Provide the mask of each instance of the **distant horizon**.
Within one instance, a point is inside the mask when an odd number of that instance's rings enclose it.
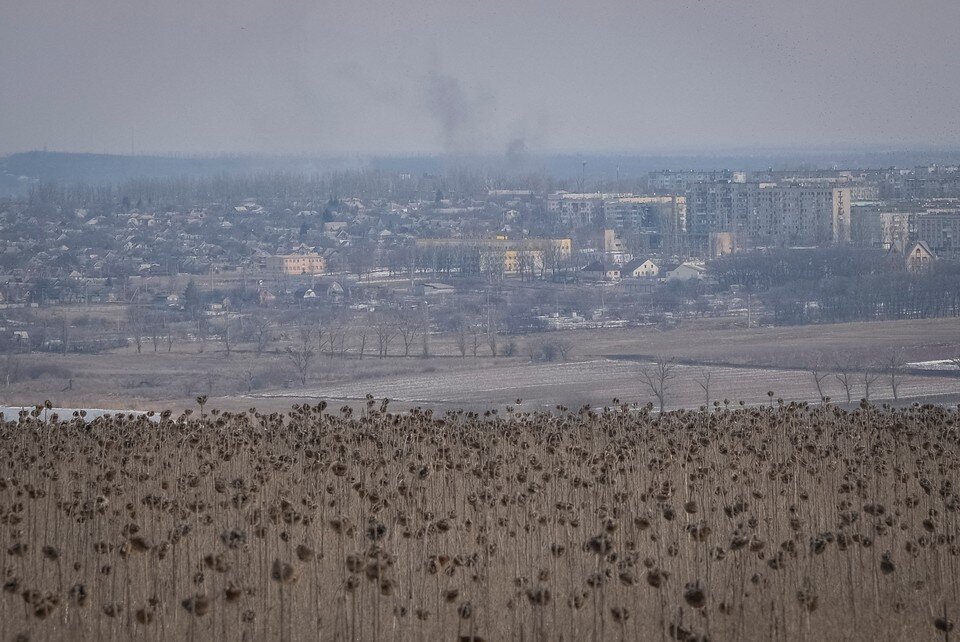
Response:
[[[912,145],[892,146],[876,144],[819,146],[784,145],[701,148],[694,147],[601,149],[553,148],[524,152],[525,158],[589,157],[609,158],[614,157],[637,158],[690,158],[772,156],[788,157],[822,154],[841,155],[882,154],[960,154],[960,144],[946,145]],[[451,153],[433,150],[419,150],[384,152],[362,151],[269,152],[265,151],[151,151],[147,150],[130,152],[43,148],[25,148],[12,151],[0,151],[0,159],[29,154],[46,154],[68,156],[99,156],[123,158],[189,159],[343,159],[349,158],[366,159],[402,159],[407,158],[456,159],[494,159],[507,158],[506,154],[494,152]]]
[[[309,176],[344,171],[371,170],[418,175],[442,175],[460,170],[479,171],[507,186],[512,179],[526,175],[545,176],[558,181],[584,180],[588,191],[601,190],[615,180],[633,180],[658,171],[744,171],[751,173],[770,171],[857,171],[912,168],[932,165],[953,166],[960,164],[960,149],[780,149],[763,150],[690,152],[579,152],[573,151],[528,153],[520,157],[491,154],[456,155],[435,153],[326,155],[248,153],[244,154],[116,154],[89,152],[65,152],[34,150],[0,157],[0,195],[24,195],[27,186],[39,181],[63,184],[114,185],[127,180],[180,178],[199,179],[218,175],[249,176],[276,174]]]

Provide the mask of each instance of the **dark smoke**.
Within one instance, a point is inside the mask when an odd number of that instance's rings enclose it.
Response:
[[[523,138],[513,138],[508,143],[506,151],[506,159],[509,167],[514,168],[519,168],[525,165],[529,152],[526,142]]]
[[[481,151],[485,145],[484,130],[488,127],[489,113],[495,101],[491,94],[470,96],[458,78],[432,70],[426,78],[424,97],[428,112],[438,124],[441,145],[447,154],[463,154]]]

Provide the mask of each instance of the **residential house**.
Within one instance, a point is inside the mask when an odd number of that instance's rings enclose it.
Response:
[[[907,269],[912,272],[921,272],[927,270],[937,258],[937,257],[929,247],[925,241],[916,241],[910,248],[904,257]]]
[[[586,278],[593,278],[599,280],[616,280],[621,278],[621,267],[617,265],[607,265],[596,259],[580,270]]]
[[[634,259],[621,268],[621,275],[625,278],[632,278],[655,277],[659,275],[660,267],[651,259]]]
[[[665,277],[667,281],[682,281],[699,280],[703,278],[706,272],[706,268],[695,263],[685,262],[665,272]]]

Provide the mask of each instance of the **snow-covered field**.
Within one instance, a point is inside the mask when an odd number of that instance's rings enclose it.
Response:
[[[131,414],[140,415],[145,413],[141,411],[100,409],[91,409],[83,408],[86,412],[86,419],[91,420],[106,415]],[[20,410],[32,411],[36,406],[0,406],[0,415],[2,415],[4,420],[8,421],[18,419]],[[73,412],[81,409],[77,408],[62,408],[56,407],[47,411],[47,417],[57,414],[60,419],[69,419],[73,417]]]
[[[482,407],[506,404],[522,397],[525,406],[552,406],[560,403],[570,406],[582,404],[606,405],[614,398],[644,403],[655,399],[640,377],[641,363],[622,360],[596,359],[582,362],[544,364],[506,363],[501,367],[455,372],[389,377],[359,382],[269,392],[255,396],[281,398],[313,398],[333,400],[361,400],[368,393],[378,398],[386,397],[399,402],[429,405]],[[704,370],[711,372],[710,399],[753,404],[769,401],[768,390],[787,400],[819,401],[812,374],[804,371],[741,367],[717,367],[677,366],[668,396],[668,408],[695,407],[704,403],[705,394],[698,382]],[[960,396],[960,378],[907,375],[898,390],[900,398],[910,397]],[[893,399],[889,379],[882,376],[871,385],[871,400]],[[837,378],[830,374],[823,383],[824,393],[837,401],[845,401],[845,393]],[[863,397],[863,382],[858,378],[851,390],[853,400]]]
[[[914,362],[908,363],[907,367],[915,369],[935,371],[957,371],[959,366],[955,360],[951,359],[943,359],[941,360],[937,360]]]

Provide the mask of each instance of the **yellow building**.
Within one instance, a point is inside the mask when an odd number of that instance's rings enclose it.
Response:
[[[504,274],[512,274],[541,272],[548,263],[568,259],[572,253],[572,243],[570,238],[558,239],[530,238],[524,239],[509,239],[503,235],[490,239],[418,239],[417,246],[422,248],[441,247],[454,248],[459,250],[476,252],[479,257],[479,268],[481,272],[496,272],[501,265]]]
[[[310,275],[323,273],[326,268],[326,259],[321,255],[314,253],[305,254],[275,255],[267,257],[265,263],[266,272],[274,276],[297,275]]]

